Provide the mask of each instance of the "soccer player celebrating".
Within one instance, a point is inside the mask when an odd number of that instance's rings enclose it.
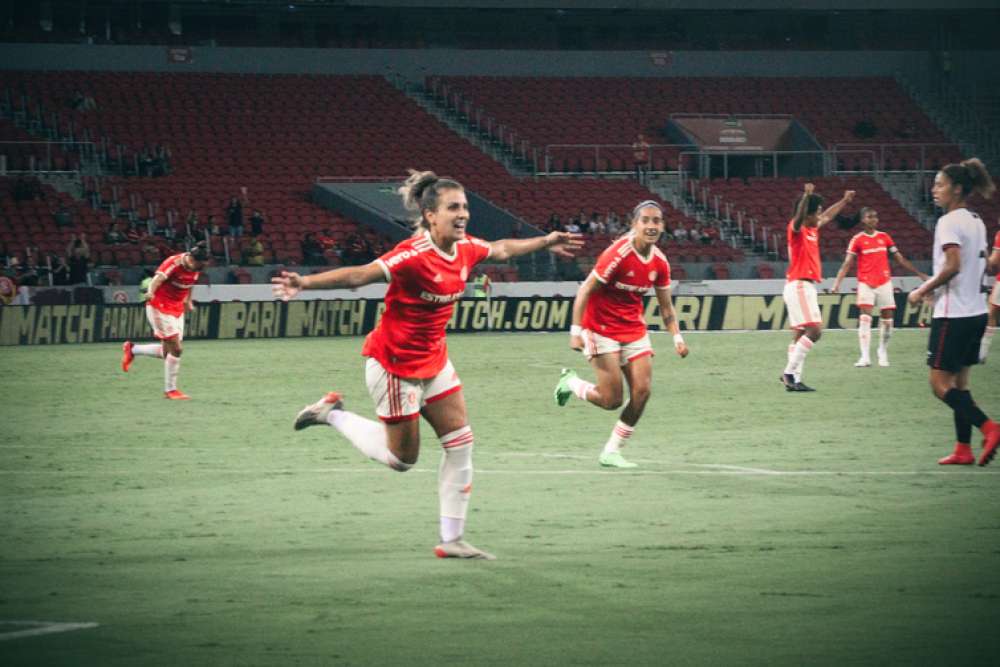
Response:
[[[832,220],[855,196],[854,190],[847,190],[842,199],[826,210],[822,209],[823,197],[815,192],[814,184],[806,182],[804,194],[799,198],[793,219],[787,225],[788,248],[790,261],[783,296],[788,314],[789,324],[793,331],[793,343],[788,347],[787,364],[780,379],[788,392],[807,392],[815,390],[801,382],[805,358],[822,334],[822,320],[817,299],[816,284],[822,280],[822,268],[819,249],[819,229]]]
[[[982,161],[972,158],[957,164],[949,164],[936,174],[932,189],[934,203],[945,211],[936,224],[933,251],[933,276],[909,294],[909,303],[916,304],[928,297],[935,301],[927,355],[930,384],[935,395],[952,409],[957,439],[953,454],[938,460],[941,465],[967,465],[977,462],[971,450],[971,426],[979,428],[984,436],[983,447],[977,464],[984,467],[995,457],[1000,438],[1000,426],[986,415],[973,400],[969,387],[971,366],[979,361],[980,344],[987,322],[987,307],[981,291],[981,280],[986,268],[987,239],[985,225],[979,216],[966,208],[966,200],[974,191],[989,199],[996,188]]]
[[[367,336],[361,354],[366,357],[366,380],[380,423],[345,410],[340,393],[331,392],[299,412],[293,426],[298,430],[315,425],[330,425],[367,457],[402,473],[416,464],[420,446],[418,417],[422,415],[433,428],[444,450],[439,469],[440,543],[434,550],[438,557],[493,559],[492,555],[471,545],[463,539],[472,482],[473,433],[468,420],[462,384],[448,356],[444,331],[474,266],[488,258],[498,261],[544,249],[568,257],[583,244],[580,236],[561,232],[525,239],[506,239],[489,242],[468,235],[469,210],[464,187],[455,180],[413,170],[400,190],[405,207],[416,215],[414,235],[368,265],[340,268],[309,276],[286,272],[272,280],[275,295],[287,301],[304,289],[353,288],[381,281],[389,282],[384,313],[377,327]]]
[[[563,407],[572,395],[607,410],[620,408],[623,398],[623,375],[629,387],[629,399],[599,457],[599,465],[616,468],[635,468],[636,464],[625,459],[620,451],[630,438],[650,396],[653,351],[645,322],[642,295],[654,287],[664,328],[672,333],[676,352],[682,357],[687,357],[688,349],[681,335],[671,300],[669,262],[656,245],[664,231],[663,211],[655,201],[643,201],[633,209],[631,230],[602,252],[592,272],[578,290],[573,306],[570,347],[583,352],[593,367],[596,375],[596,384],[583,380],[572,370],[564,369],[554,392],[556,404]]]
[[[164,397],[173,400],[189,400],[189,396],[177,389],[177,378],[179,373],[184,327],[184,315],[186,310],[193,310],[192,289],[210,258],[210,254],[206,242],[199,242],[187,252],[174,255],[161,262],[148,288],[146,311],[147,318],[159,343],[139,344],[127,340],[123,345],[122,370],[128,372],[135,356],[149,356],[164,359]]]
[[[888,234],[877,230],[878,220],[877,210],[864,206],[857,215],[865,230],[855,235],[850,241],[845,259],[834,281],[832,292],[837,293],[844,278],[857,260],[858,265],[857,306],[860,311],[858,333],[861,356],[854,366],[859,367],[871,367],[870,349],[872,314],[873,307],[880,310],[878,358],[878,366],[889,367],[887,350],[893,327],[895,302],[888,258],[890,255],[903,267],[925,280],[929,277],[918,270],[904,257]]]
[[[988,271],[997,272],[997,278],[989,297],[989,309],[987,326],[980,345],[979,363],[985,363],[988,355],[990,344],[997,329],[998,319],[1000,319],[1000,231],[998,231],[994,239],[992,252],[989,257],[987,264]]]

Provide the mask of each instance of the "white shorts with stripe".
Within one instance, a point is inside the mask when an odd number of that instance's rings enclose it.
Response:
[[[147,318],[153,330],[154,336],[161,340],[173,339],[175,338],[179,341],[183,340],[184,326],[184,316],[174,316],[161,312],[151,305],[147,304],[146,309]]]
[[[435,377],[427,379],[401,378],[388,372],[376,359],[369,357],[366,361],[365,372],[368,391],[375,403],[377,416],[384,422],[391,423],[417,419],[422,408],[461,389],[461,382],[450,360]]]
[[[989,303],[995,306],[1000,307],[1000,280],[997,280],[994,285],[989,297]]]
[[[623,343],[596,333],[590,330],[585,329],[580,332],[584,344],[583,353],[588,360],[598,355],[616,352],[620,352],[620,365],[623,366],[640,357],[654,355],[648,333],[641,338],[627,343]]]
[[[893,291],[893,286],[891,280],[875,288],[859,281],[857,288],[857,298],[856,303],[858,307],[867,306],[872,307],[878,310],[895,309],[896,307]]]
[[[805,280],[794,280],[786,283],[783,292],[783,296],[788,314],[789,328],[798,329],[814,325],[819,326],[822,322],[822,317],[818,305],[816,288],[813,282]]]

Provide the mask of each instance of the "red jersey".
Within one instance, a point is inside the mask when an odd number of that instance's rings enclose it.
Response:
[[[889,262],[889,255],[898,251],[891,237],[885,232],[877,231],[872,235],[862,232],[855,235],[851,240],[846,253],[856,256],[858,264],[857,273],[859,281],[873,288],[879,287],[889,281],[891,277]]]
[[[377,327],[367,336],[361,354],[374,358],[389,372],[400,377],[423,379],[435,377],[447,363],[445,330],[454,310],[454,302],[463,296],[466,282],[474,266],[490,256],[490,243],[470,236],[454,244],[454,254],[448,255],[434,244],[429,233],[425,232],[402,242],[376,260],[390,284],[384,300],[385,310]]]
[[[787,228],[787,234],[788,252],[790,261],[786,277],[787,281],[800,280],[807,280],[818,282],[822,280],[822,272],[819,248],[819,227],[812,227],[800,226],[799,231],[794,231],[794,221],[789,221]]]
[[[584,328],[622,343],[628,343],[642,338],[647,332],[642,297],[651,287],[664,288],[670,285],[670,265],[663,253],[654,245],[646,258],[642,257],[635,248],[632,234],[627,234],[602,252],[592,272],[600,284],[591,294],[585,309],[582,322]]]
[[[148,303],[162,313],[173,316],[180,316],[184,314],[185,302],[188,292],[197,282],[200,272],[187,269],[184,265],[182,259],[187,253],[181,253],[169,257],[161,263],[157,270],[156,274],[164,277],[164,280],[157,289]]]

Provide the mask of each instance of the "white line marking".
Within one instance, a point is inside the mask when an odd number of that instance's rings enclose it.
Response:
[[[769,469],[756,468],[721,464],[688,464],[696,467],[717,469],[722,470],[738,471],[755,474],[776,475],[782,474],[783,472]]]
[[[10,621],[0,620],[0,626],[6,625],[23,626],[33,626],[28,629],[9,632],[0,632],[0,641],[4,641],[24,637],[66,632],[97,627],[99,624],[95,622],[61,622],[39,621]]]

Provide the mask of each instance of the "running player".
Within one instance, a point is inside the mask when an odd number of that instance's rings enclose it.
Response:
[[[211,256],[206,243],[202,241],[193,246],[190,251],[170,256],[160,264],[148,288],[146,311],[147,318],[159,343],[135,344],[131,341],[124,342],[121,366],[123,371],[128,372],[135,356],[148,356],[164,359],[164,397],[173,400],[189,400],[189,396],[177,389],[177,378],[179,373],[184,327],[185,310],[193,310],[192,289]]]
[[[971,450],[971,427],[978,427],[984,436],[983,447],[978,463],[984,467],[994,458],[1000,439],[1000,425],[990,419],[973,400],[970,389],[970,368],[979,361],[980,344],[987,322],[987,307],[980,288],[986,265],[987,239],[985,225],[979,216],[966,208],[966,200],[974,191],[989,199],[995,189],[991,177],[980,159],[973,158],[957,164],[949,164],[936,174],[932,190],[935,204],[945,211],[936,224],[933,251],[933,276],[909,294],[908,301],[914,305],[928,297],[935,301],[927,355],[930,384],[935,395],[953,410],[957,442],[952,454],[939,460],[942,465],[967,465],[977,462]]]
[[[572,395],[607,410],[619,409],[623,400],[623,375],[629,387],[629,399],[599,457],[600,466],[617,468],[635,468],[636,464],[625,459],[620,451],[632,435],[650,395],[653,352],[645,321],[642,295],[654,287],[664,328],[672,333],[676,352],[686,358],[688,350],[679,329],[671,299],[669,262],[656,245],[664,231],[663,211],[659,204],[651,200],[642,202],[633,209],[631,230],[602,252],[592,272],[578,290],[573,307],[569,347],[583,352],[593,367],[596,375],[596,384],[583,380],[572,370],[564,369],[554,392],[556,404],[563,407]]]
[[[427,172],[413,172],[400,189],[406,208],[416,215],[414,235],[374,261],[364,266],[340,268],[309,276],[286,272],[272,279],[275,295],[287,300],[305,289],[351,288],[382,281],[389,282],[382,319],[366,339],[361,353],[366,360],[366,383],[381,423],[345,410],[340,393],[331,392],[299,412],[294,423],[296,431],[314,425],[331,425],[369,458],[398,471],[406,471],[416,463],[420,449],[419,416],[423,416],[433,428],[444,450],[439,469],[440,542],[434,550],[438,557],[493,559],[492,555],[473,546],[463,540],[467,510],[472,487],[473,432],[469,424],[461,381],[448,357],[444,331],[474,266],[488,258],[498,261],[548,248],[558,255],[569,256],[583,244],[580,236],[562,232],[526,239],[506,239],[488,242],[466,234],[470,212],[463,186],[456,181]]]
[[[997,277],[989,297],[988,323],[980,347],[979,359],[981,363],[985,363],[988,355],[990,345],[995,334],[1000,316],[1000,231],[998,231],[994,239],[992,252],[989,257],[987,267],[988,271],[997,273]]]
[[[874,307],[880,310],[879,341],[877,356],[879,366],[885,367],[889,366],[887,350],[893,327],[895,300],[888,257],[892,256],[901,266],[925,280],[929,277],[917,269],[904,257],[888,234],[877,230],[878,214],[872,207],[863,207],[857,215],[865,230],[855,235],[850,241],[845,259],[835,279],[831,292],[838,293],[843,280],[857,259],[858,267],[857,306],[860,311],[858,333],[861,355],[854,367],[871,367],[870,348],[872,313]]]
[[[842,199],[826,210],[822,209],[823,197],[815,192],[814,184],[806,182],[803,196],[799,198],[793,219],[787,225],[789,263],[783,297],[788,315],[789,325],[793,331],[793,341],[788,348],[786,367],[779,379],[789,392],[809,392],[815,390],[801,381],[805,358],[822,334],[822,319],[817,300],[816,284],[822,281],[822,268],[819,249],[819,231],[821,227],[833,220],[854,197],[855,191],[847,190]]]

